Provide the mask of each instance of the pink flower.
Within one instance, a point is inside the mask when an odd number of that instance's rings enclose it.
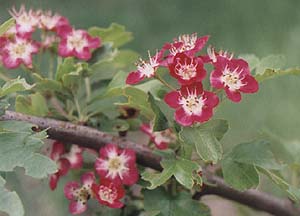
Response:
[[[219,101],[218,97],[213,92],[203,91],[202,85],[199,81],[199,83],[195,83],[190,85],[182,86],[180,90],[171,92],[165,95],[164,101],[172,108],[176,109],[175,114],[175,120],[180,124],[184,126],[189,126],[196,122],[203,122],[207,121],[212,117],[213,113],[213,108],[217,106]]]
[[[210,46],[207,49],[207,54],[209,55],[201,56],[200,57],[203,61],[205,63],[213,63],[213,64],[217,62],[218,56],[220,56],[229,60],[231,60],[233,57],[234,56],[233,53],[229,53],[231,52],[221,50],[217,52],[214,47]]]
[[[155,144],[157,148],[163,150],[163,149],[167,149],[169,144],[172,143],[174,143],[176,141],[176,137],[174,133],[170,130],[172,129],[167,129],[163,131],[159,131],[153,132],[153,127],[148,124],[142,124],[140,128],[140,129],[150,137],[151,141]]]
[[[92,196],[93,198],[92,186],[95,182],[95,177],[93,172],[87,172],[81,176],[81,180],[82,186],[77,182],[69,182],[65,185],[64,189],[64,193],[67,199],[70,200],[69,209],[70,213],[75,214],[80,214],[86,210],[87,208],[87,202]]]
[[[50,155],[49,155],[52,160],[56,162],[58,167],[58,171],[50,176],[49,187],[50,185],[51,190],[53,190],[57,187],[57,183],[60,177],[66,175],[68,172],[70,168],[70,163],[66,158],[62,158],[62,156],[65,152],[65,149],[63,144],[57,141],[55,141],[52,146],[51,150]]]
[[[138,179],[138,171],[136,165],[136,156],[134,150],[126,149],[122,150],[118,148],[115,144],[107,144],[106,146],[100,149],[100,158],[97,158],[95,165],[96,172],[100,175],[101,178],[106,178],[118,184],[131,185],[135,184]]]
[[[33,67],[32,66],[32,54],[34,54],[38,53],[39,49],[38,45],[34,42],[27,39],[16,36],[13,40],[7,40],[6,44],[1,49],[2,57],[2,61],[5,67],[11,69],[13,69],[19,67],[22,63],[29,68]]]
[[[18,11],[13,7],[10,13],[15,20],[16,22],[16,26],[17,34],[22,37],[26,37],[26,38],[30,37],[32,32],[34,32],[39,23],[39,14],[30,9],[28,12],[26,10],[24,5],[23,4],[20,8],[20,10]]]
[[[100,185],[93,184],[92,187],[93,192],[96,197],[96,198],[100,204],[105,205],[111,208],[122,208],[124,204],[121,202],[119,200],[124,197],[125,193],[124,189],[123,189],[122,185],[117,185],[115,184],[111,181],[107,179],[101,179],[100,184]]]
[[[83,60],[87,60],[91,58],[91,49],[95,49],[99,47],[100,47],[101,43],[100,39],[97,37],[92,37],[84,30],[77,30],[73,29],[69,26],[61,26],[63,27],[59,28],[58,33],[61,38],[61,40],[58,47],[58,54],[64,57],[69,57],[74,56],[78,58]]]
[[[257,82],[253,76],[251,76],[249,67],[247,62],[241,59],[234,59],[228,60],[230,59],[218,56],[215,65],[214,63],[215,68],[212,72],[210,78],[211,85],[215,88],[220,89],[225,89],[226,94],[228,98],[234,102],[238,102],[241,100],[241,96],[240,92],[247,93],[253,93],[257,92],[259,87]]]
[[[54,14],[53,16],[51,11],[47,11],[45,12],[41,12],[40,17],[40,28],[51,31],[55,31],[59,28],[63,26],[68,26],[69,24],[69,22],[67,18],[62,16],[58,14]]]
[[[68,153],[63,155],[62,157],[67,159],[70,163],[72,169],[78,169],[82,167],[83,163],[83,157],[82,155],[83,149],[76,145],[72,145],[69,152]]]
[[[197,33],[190,34],[192,35],[186,34],[180,35],[178,38],[173,40],[175,42],[171,43],[167,43],[163,46],[162,50],[163,52],[167,50],[169,51],[169,53],[166,58],[161,64],[163,65],[167,65],[171,63],[173,61],[173,57],[177,54],[179,53],[183,53],[190,57],[192,57],[204,47],[209,38],[209,36],[204,36],[199,38],[197,37]]]
[[[192,58],[189,57],[183,53],[179,53],[174,56],[173,61],[171,64],[169,64],[170,75],[177,79],[178,81],[181,85],[186,85],[191,84],[194,82],[199,82],[201,81],[205,78],[206,72],[203,66],[202,60],[198,57]]]
[[[127,76],[126,83],[131,85],[136,84],[143,80],[145,78],[150,78],[154,76],[157,69],[159,65],[160,54],[158,53],[153,57],[151,57],[150,52],[148,53],[149,57],[149,61],[145,61],[141,59],[140,60],[137,64],[137,70],[132,72]]]

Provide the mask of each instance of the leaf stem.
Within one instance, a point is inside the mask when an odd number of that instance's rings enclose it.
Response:
[[[85,85],[87,98],[87,102],[89,102],[91,97],[91,86],[89,77],[87,77],[83,80],[85,81]]]
[[[158,80],[164,85],[170,89],[174,91],[177,91],[177,89],[171,85],[169,84],[157,74],[154,76],[157,80]]]

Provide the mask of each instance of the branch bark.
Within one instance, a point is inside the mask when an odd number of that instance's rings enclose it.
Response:
[[[123,138],[113,136],[89,127],[77,125],[67,122],[57,120],[26,115],[11,111],[6,111],[6,113],[0,117],[0,120],[13,120],[30,122],[35,125],[40,129],[48,129],[47,131],[50,138],[64,142],[77,144],[83,147],[91,148],[97,150],[107,143],[114,143],[123,148],[129,148],[134,149],[137,155],[137,162],[142,165],[157,170],[161,170],[160,162],[161,158],[158,156],[153,154],[151,150],[147,147],[130,141]],[[281,199],[257,190],[249,190],[242,192],[229,187],[222,179],[206,171],[203,174],[210,184],[204,186],[202,191],[194,194],[193,199],[199,199],[204,195],[212,194],[244,204],[255,209],[267,212],[277,216],[293,216],[300,215],[300,209],[296,208],[289,199]]]

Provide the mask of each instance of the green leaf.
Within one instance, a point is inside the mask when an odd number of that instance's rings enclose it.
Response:
[[[160,109],[156,102],[156,101],[150,92],[148,92],[148,100],[152,109],[154,113],[153,127],[153,131],[161,131],[165,130],[169,128],[168,120],[167,119]]]
[[[154,115],[153,111],[152,110],[148,101],[148,95],[143,91],[134,87],[132,87],[130,86],[123,89],[123,95],[129,100],[125,103],[117,103],[117,105],[125,105],[131,107],[133,107],[140,110],[140,113],[149,119],[152,119]]]
[[[235,161],[241,163],[258,166],[267,169],[281,169],[282,167],[281,165],[277,163],[272,152],[270,150],[270,146],[268,142],[264,141],[253,141],[255,142],[243,143],[235,146],[231,152],[229,156],[230,157]]]
[[[148,189],[152,190],[162,185],[170,179],[174,172],[174,166],[172,166],[164,168],[162,172],[160,173],[155,173],[148,171],[143,172],[141,175],[143,180],[149,181],[151,185],[147,187]]]
[[[297,189],[292,186],[288,183],[278,174],[276,174],[276,172],[268,170],[264,168],[258,168],[258,171],[266,175],[271,180],[280,188],[287,193],[290,198],[295,201],[298,202],[300,198],[300,194],[299,189]]]
[[[162,166],[165,168],[170,167],[174,167],[173,174],[178,182],[187,188],[190,189],[193,187],[194,183],[194,178],[193,173],[197,173],[198,170],[200,170],[200,166],[195,162],[186,159],[180,158],[175,159],[177,160],[166,160],[162,161]]]
[[[26,174],[36,178],[43,178],[50,174],[55,173],[57,170],[56,164],[53,161],[46,157],[35,152],[39,151],[43,144],[43,139],[47,136],[45,131],[34,133],[31,128],[35,126],[29,123],[14,121],[0,121],[0,146],[1,144],[0,153],[0,171],[6,171],[4,172],[12,171],[16,167],[24,167]]]
[[[34,85],[29,85],[24,78],[22,78],[18,77],[18,78],[11,80],[7,82],[1,87],[0,92],[0,97],[6,96],[6,95],[20,91],[30,90],[33,86]]]
[[[15,25],[15,21],[14,18],[12,18],[3,23],[0,27],[0,36],[7,32],[9,29]]]
[[[184,142],[195,147],[198,154],[205,162],[209,162],[216,163],[222,158],[223,151],[221,143],[219,141],[228,130],[228,125],[227,121],[218,119],[216,120],[212,120],[208,122],[197,127],[184,127],[179,135]]]
[[[45,99],[40,93],[36,93],[26,96],[22,95],[18,95],[16,99],[15,108],[17,112],[20,112],[26,114],[44,117],[45,115],[46,117],[49,112],[46,100]]]
[[[245,190],[250,188],[257,187],[259,183],[259,176],[254,166],[252,165],[247,164],[239,163],[235,161],[229,156],[225,156],[225,157],[221,162],[222,169],[224,180],[226,183],[239,190]]]
[[[63,62],[59,65],[57,70],[55,79],[58,81],[62,81],[62,79],[64,75],[69,73],[75,71],[76,69],[74,65],[75,65],[75,62],[73,57],[67,57],[69,58],[65,58]]]
[[[130,32],[126,32],[125,27],[121,25],[114,23],[113,23],[108,27],[110,28],[91,27],[88,31],[92,36],[97,37],[95,36],[100,37],[103,43],[110,42],[112,42],[114,48],[119,47],[127,43],[133,39],[132,33]]]
[[[145,172],[142,174],[142,178],[145,180],[150,182],[152,184],[147,188],[150,189],[154,189],[159,186],[163,184],[174,175],[174,176],[178,182],[187,188],[190,189],[193,187],[194,183],[194,178],[193,173],[198,172],[196,171],[200,170],[200,166],[195,162],[185,159],[181,158],[177,158],[175,159],[163,160],[161,163],[163,170],[160,174],[155,173]]]
[[[39,75],[35,73],[31,75],[35,78],[35,85],[33,89],[36,91],[44,92],[51,91],[55,91],[59,92],[63,91],[63,87],[61,83],[55,80],[44,78]]]
[[[134,63],[138,58],[139,55],[135,52],[130,50],[118,50],[114,52],[113,51],[112,55],[100,60],[94,64],[90,66],[90,70],[92,71],[91,81],[95,83],[101,81],[101,80],[112,79],[116,73],[120,71],[120,70],[125,71],[130,71],[136,68],[134,64]],[[123,81],[125,84],[125,79]]]
[[[257,74],[255,75],[255,79],[260,82],[268,79],[275,78],[280,76],[289,75],[300,75],[300,68],[291,68],[283,70],[266,69],[263,73]]]
[[[284,56],[282,55],[272,55],[265,57],[260,60],[259,64],[257,64],[255,73],[256,75],[260,75],[264,74],[267,69],[277,70],[284,67],[286,63],[286,60]]]
[[[24,210],[23,205],[17,193],[16,192],[12,192],[6,189],[5,186],[5,181],[0,175],[0,211],[7,213],[10,216],[20,216],[24,215]]]
[[[195,216],[211,216],[210,211],[208,207],[198,201],[192,199],[190,194],[184,191],[180,192],[176,197],[172,196],[168,193],[162,188],[160,188],[151,191],[147,190],[144,191],[144,200],[145,210],[148,212],[153,212],[153,215],[166,216],[180,216],[184,215]]]

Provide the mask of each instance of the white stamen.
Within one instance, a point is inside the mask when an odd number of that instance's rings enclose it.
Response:
[[[245,85],[241,80],[245,77],[241,76],[241,73],[244,72],[237,67],[232,71],[226,66],[221,77],[221,82],[222,80],[223,84],[229,88],[229,90],[234,91],[239,89],[243,86]]]
[[[206,99],[203,98],[202,95],[197,95],[197,93],[196,88],[193,92],[189,92],[189,89],[187,89],[188,93],[188,95],[187,97],[183,96],[181,96],[179,103],[183,108],[185,112],[189,115],[193,115],[192,114],[196,115],[200,115],[202,111],[204,104],[204,103]]]

